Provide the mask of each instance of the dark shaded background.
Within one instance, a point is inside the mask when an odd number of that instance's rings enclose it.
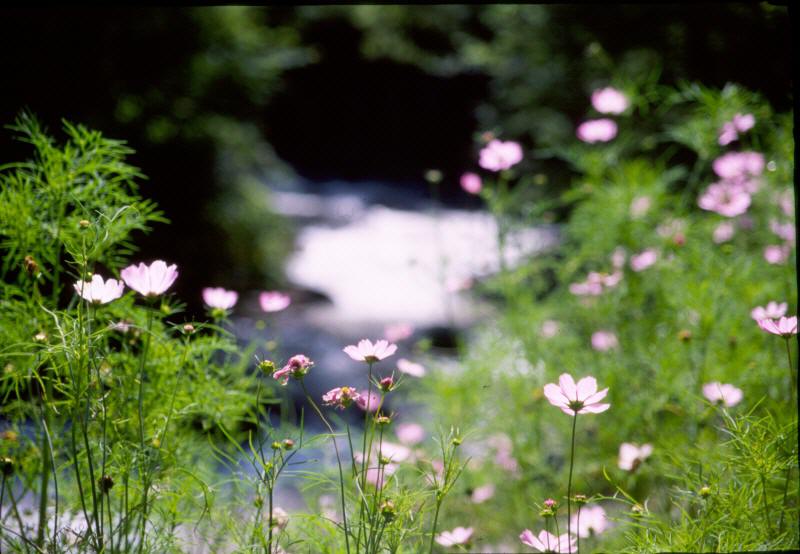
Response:
[[[720,4],[647,6],[405,6],[268,8],[248,7],[198,8],[0,9],[1,123],[10,124],[21,109],[29,109],[54,133],[63,118],[102,130],[108,136],[126,139],[137,152],[131,159],[150,178],[141,190],[160,204],[174,225],[161,227],[141,241],[143,258],[164,258],[185,267],[177,291],[185,299],[199,298],[199,288],[211,282],[242,289],[281,286],[282,274],[246,260],[286,254],[289,242],[269,212],[242,217],[214,217],[248,183],[280,179],[290,185],[298,176],[317,183],[332,179],[392,182],[404,187],[425,188],[422,173],[431,166],[444,170],[444,200],[458,198],[457,175],[474,165],[474,134],[489,126],[514,132],[517,114],[545,105],[576,121],[586,110],[588,84],[598,77],[598,67],[586,51],[599,46],[609,59],[619,59],[632,50],[646,48],[660,59],[664,84],[693,79],[716,88],[733,81],[762,93],[777,111],[791,109],[790,24],[787,9],[772,4]],[[481,67],[469,61],[465,47],[479,42],[502,57],[503,63]],[[2,163],[25,158],[30,153],[6,132],[0,135]],[[529,136],[513,136],[530,147],[538,145],[536,132]],[[263,237],[275,235],[273,247]]]

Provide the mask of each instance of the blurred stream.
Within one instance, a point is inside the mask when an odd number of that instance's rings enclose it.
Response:
[[[286,271],[291,284],[292,306],[281,312],[265,315],[259,308],[257,293],[244,298],[233,322],[235,334],[245,343],[253,341],[260,345],[259,355],[271,359],[279,366],[292,355],[302,352],[316,362],[306,382],[310,393],[318,402],[322,394],[334,387],[348,385],[363,389],[368,385],[364,364],[351,360],[341,349],[363,338],[374,340],[386,337],[386,326],[398,325],[413,329],[411,336],[397,341],[398,353],[375,367],[375,373],[384,376],[396,371],[397,359],[406,358],[424,365],[435,359],[435,364],[456,364],[456,337],[493,312],[491,304],[469,291],[475,283],[497,271],[499,264],[495,221],[486,211],[452,208],[432,201],[424,192],[380,183],[335,182],[289,190],[273,189],[270,196],[275,210],[293,222],[297,229],[295,249],[288,261]],[[555,227],[523,229],[508,240],[506,263],[511,267],[526,257],[554,245],[558,237]],[[290,510],[303,507],[293,479],[282,479],[277,496],[280,506]],[[424,407],[387,403],[387,411],[399,413],[398,421],[421,421],[425,416]],[[311,462],[302,469],[313,469],[317,456],[333,462],[333,452],[305,450],[295,458]],[[363,426],[363,412],[356,407],[338,414],[357,429]],[[426,337],[432,343],[423,360],[414,356],[413,345]],[[311,410],[306,408],[306,427],[310,433],[325,432],[320,421],[312,418]],[[304,402],[300,389],[290,382],[287,391],[298,407]],[[272,353],[262,348],[271,339],[278,346]]]

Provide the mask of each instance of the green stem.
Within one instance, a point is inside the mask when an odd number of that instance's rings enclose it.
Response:
[[[767,536],[772,539],[772,532],[770,522],[770,516],[769,512],[767,494],[765,477],[763,473],[760,476],[762,488],[762,492],[764,509],[765,525],[767,530]]]
[[[439,493],[437,490],[437,498],[434,519],[431,531],[430,544],[429,549],[429,553],[431,554],[433,553],[434,543],[435,534],[438,522],[438,518],[441,504],[441,500],[439,497]]]
[[[568,529],[567,537],[568,543],[568,554],[572,554],[570,537],[571,533],[571,491],[573,471],[574,462],[575,440],[575,434],[577,419],[577,411],[573,416],[573,421],[571,443],[570,465],[568,481],[567,501],[568,515],[567,521]]]
[[[792,364],[790,344],[789,345],[790,339],[789,337],[785,337],[786,348],[787,354],[788,363],[788,367],[790,379],[791,389],[790,393],[792,401],[793,407],[796,408],[797,406],[797,401],[795,397],[797,391],[796,388],[797,387],[794,373],[794,369]]]
[[[783,533],[783,528],[784,514],[786,510],[786,502],[791,475],[792,467],[791,465],[787,467],[783,496],[781,514],[779,520],[779,535]]]
[[[326,426],[330,432],[336,455],[339,473],[340,483],[341,502],[343,522],[347,553],[350,554],[349,541],[349,533],[347,523],[345,496],[343,473],[338,447],[333,428],[324,416],[321,411],[308,392],[301,378],[300,382],[305,395],[312,407]]]
[[[153,313],[152,306],[148,306],[147,326],[144,345],[142,353],[140,357],[139,378],[138,401],[138,410],[140,445],[140,454],[141,458],[140,463],[141,476],[143,483],[143,499],[141,516],[140,521],[140,537],[138,549],[139,553],[143,551],[147,515],[148,509],[148,501],[149,483],[147,471],[144,430],[144,412],[143,408],[144,380],[146,361],[150,345]]]

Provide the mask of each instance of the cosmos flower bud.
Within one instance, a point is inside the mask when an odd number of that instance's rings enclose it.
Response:
[[[639,517],[643,515],[644,513],[644,507],[639,504],[634,504],[631,509],[631,515],[635,517]]]
[[[396,508],[394,503],[390,500],[385,500],[380,507],[381,514],[388,523],[394,520],[396,516]]]
[[[272,361],[266,360],[262,360],[257,366],[259,370],[268,375],[272,375],[275,370],[275,365]]]
[[[380,416],[375,417],[375,423],[378,425],[389,425],[391,422],[391,418],[387,416],[383,415],[378,415]]]
[[[706,498],[711,495],[711,488],[707,485],[703,485],[699,490],[699,494],[702,498]]]
[[[282,445],[281,442],[275,441],[273,441],[271,446],[273,450],[278,450],[282,449]]]
[[[85,229],[89,227],[90,226],[90,222],[87,220],[83,219],[79,221],[79,225],[81,229]]]
[[[34,337],[34,341],[41,343],[43,343],[47,342],[48,337],[46,333],[44,332],[38,332]]]
[[[581,505],[586,504],[588,500],[586,496],[582,494],[576,494],[574,497],[574,502],[575,500],[576,504]]]
[[[379,386],[382,391],[387,392],[393,390],[395,386],[395,383],[392,376],[383,378],[379,383]]]
[[[454,437],[451,442],[454,446],[458,446],[462,444],[462,440],[464,440],[460,437]]]
[[[690,341],[692,337],[692,332],[686,329],[683,329],[679,331],[678,336],[679,340],[686,343]]]
[[[108,494],[111,489],[113,488],[114,484],[113,478],[106,474],[101,477],[98,482],[101,492]]]
[[[13,459],[9,457],[2,457],[0,460],[0,469],[3,475],[7,477],[13,473],[14,469],[15,463]]]
[[[294,448],[295,444],[293,440],[291,439],[284,439],[282,445],[285,450],[290,450]]]
[[[0,435],[2,439],[10,442],[17,442],[18,438],[18,433],[12,430],[6,430]]]
[[[185,334],[190,334],[194,333],[196,329],[195,328],[192,324],[185,324],[182,329]]]
[[[24,267],[26,272],[30,275],[35,275],[38,271],[38,265],[32,256],[26,255],[23,262]]]
[[[388,456],[382,455],[379,458],[379,463],[382,465],[386,465],[390,463],[392,461],[391,460]]]

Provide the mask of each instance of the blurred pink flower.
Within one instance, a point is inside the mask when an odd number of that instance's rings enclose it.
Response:
[[[215,288],[204,288],[202,291],[202,297],[207,306],[218,309],[225,310],[233,308],[237,302],[238,298],[238,293],[234,291],[230,291],[220,287]]]
[[[602,294],[603,290],[601,283],[591,283],[593,282],[588,282],[570,284],[569,291],[576,296],[596,296]]]
[[[785,315],[788,307],[787,302],[779,303],[770,300],[766,307],[756,306],[751,312],[751,317],[756,321],[764,319],[777,319]]]
[[[762,174],[765,166],[765,160],[763,154],[757,152],[747,151],[740,152],[729,152],[715,159],[712,165],[714,172],[723,179],[731,179],[752,176],[757,176]]]
[[[629,106],[629,102],[626,96],[620,91],[611,87],[595,90],[591,96],[591,101],[592,105],[596,111],[606,114],[622,114]]]
[[[728,221],[723,221],[714,229],[712,238],[713,238],[714,243],[719,244],[726,242],[732,239],[735,233],[735,228],[732,222]]]
[[[639,446],[635,444],[625,442],[620,445],[618,463],[618,467],[624,470],[633,471],[647,458],[652,454],[653,448],[651,444],[646,444]]]
[[[734,217],[742,214],[746,212],[750,206],[751,200],[750,194],[741,185],[723,181],[712,184],[707,187],[703,193],[698,199],[698,206],[704,210],[713,211],[721,215],[728,217]]]
[[[397,342],[408,338],[412,336],[414,332],[414,326],[408,323],[397,323],[395,324],[391,324],[384,327],[384,338],[390,342]]]
[[[630,207],[630,211],[631,217],[635,218],[639,218],[645,215],[649,210],[652,204],[652,199],[648,196],[638,196],[632,200]]]
[[[598,391],[596,379],[590,376],[582,378],[576,384],[571,375],[565,373],[560,376],[558,385],[550,383],[544,386],[544,395],[552,405],[560,408],[564,413],[574,416],[578,414],[593,413],[600,413],[606,411],[611,404],[599,402],[607,395],[608,388]]]
[[[616,137],[618,129],[616,123],[610,119],[605,118],[601,119],[587,120],[579,125],[576,132],[577,137],[582,141],[587,143],[608,142]]]
[[[600,330],[593,333],[591,337],[591,343],[593,348],[598,351],[606,351],[617,348],[619,344],[616,335],[608,331]]]
[[[768,245],[764,251],[764,259],[771,264],[776,265],[785,263],[788,259],[791,250],[788,245]]]
[[[395,473],[398,467],[397,464],[389,463],[378,467],[372,467],[368,468],[365,475],[366,481],[374,486],[378,489],[382,489],[388,481],[387,478]]]
[[[375,412],[381,406],[381,395],[374,391],[371,392],[366,389],[359,391],[358,396],[355,401],[359,408],[365,411]]]
[[[576,539],[566,533],[559,536],[554,535],[545,530],[540,531],[538,537],[534,535],[532,531],[525,529],[519,536],[521,542],[526,545],[536,549],[540,552],[563,554],[570,552],[577,552]]]
[[[653,265],[657,260],[657,254],[655,250],[651,249],[647,249],[636,255],[632,255],[630,259],[630,264],[633,271],[638,272],[642,271]]]
[[[580,523],[578,526],[578,514],[573,514],[571,520],[570,526],[574,533],[577,533],[580,537],[585,538],[593,534],[601,534],[608,528],[608,522],[605,511],[601,506],[584,506],[580,512]]]
[[[737,130],[735,126],[732,122],[725,122],[719,134],[718,141],[719,145],[727,145],[734,141],[738,138],[738,134]]]
[[[719,382],[712,382],[703,385],[702,389],[704,397],[711,403],[722,403],[727,407],[732,407],[738,404],[743,399],[743,394],[741,390],[730,384],[723,384]]]
[[[623,247],[617,247],[612,253],[611,258],[612,266],[616,269],[621,269],[625,265],[626,257],[626,253]]]
[[[412,362],[404,358],[400,358],[397,362],[397,367],[400,372],[410,375],[414,377],[423,377],[426,373],[425,367],[420,364]]]
[[[163,294],[174,282],[178,275],[177,266],[173,264],[169,266],[162,260],[156,260],[149,267],[143,263],[136,265],[131,265],[122,270],[121,276],[127,286],[144,296],[151,297],[157,296]]]
[[[314,364],[308,357],[302,354],[298,354],[291,357],[283,368],[274,372],[272,377],[277,380],[281,381],[280,385],[286,385],[290,376],[296,379],[300,379],[305,376]]]
[[[732,122],[735,127],[737,131],[743,133],[748,131],[754,127],[755,123],[755,117],[751,114],[743,114],[737,113],[733,118]]]
[[[499,171],[508,169],[520,162],[523,157],[522,149],[519,143],[512,141],[501,141],[493,138],[480,152],[479,165],[483,168],[492,171]]]
[[[770,228],[773,233],[788,243],[793,244],[795,243],[796,236],[795,225],[791,222],[781,223],[776,220],[770,220]]]
[[[391,344],[386,340],[378,340],[373,344],[369,339],[363,339],[356,345],[349,345],[342,350],[355,361],[363,361],[369,363],[373,363],[384,359],[392,355],[397,351],[397,344]]]
[[[383,440],[380,446],[380,455],[386,456],[392,462],[398,463],[403,462],[411,458],[413,452],[409,448],[403,445],[384,440]]]
[[[461,175],[460,184],[463,190],[470,194],[476,195],[480,193],[482,188],[482,181],[479,175],[471,172],[467,172]]]
[[[472,502],[477,504],[482,503],[490,499],[494,496],[495,492],[495,485],[490,483],[476,488],[473,491],[470,498]]]
[[[333,406],[340,409],[345,409],[353,402],[358,400],[360,396],[354,387],[338,387],[331,390],[324,394],[322,398],[324,405]]]
[[[109,325],[109,329],[115,331],[123,333],[128,333],[131,327],[131,322],[124,320],[120,320],[122,321],[112,323]]]
[[[757,320],[759,327],[766,332],[788,338],[789,337],[797,334],[797,316],[788,317],[782,316],[778,319],[763,319]]]
[[[472,536],[474,531],[472,527],[465,528],[463,527],[457,527],[451,531],[444,531],[435,537],[435,541],[442,546],[449,547],[458,545],[467,544]]]
[[[399,423],[395,429],[395,434],[401,442],[407,445],[415,445],[423,441],[426,435],[424,428],[420,425],[415,423]]]
[[[545,338],[552,338],[558,333],[559,329],[559,325],[557,321],[551,320],[545,320],[542,324],[540,330],[540,335]]]
[[[787,189],[778,195],[777,202],[781,209],[785,215],[790,216],[794,215],[794,197],[792,189]]]
[[[278,291],[268,291],[260,293],[259,298],[260,306],[263,312],[277,312],[286,309],[291,303],[291,298],[285,293]]]
[[[113,279],[104,280],[100,275],[94,274],[90,281],[77,281],[74,285],[75,292],[84,299],[94,304],[106,304],[118,298],[123,294],[124,288],[124,284],[120,281]]]

